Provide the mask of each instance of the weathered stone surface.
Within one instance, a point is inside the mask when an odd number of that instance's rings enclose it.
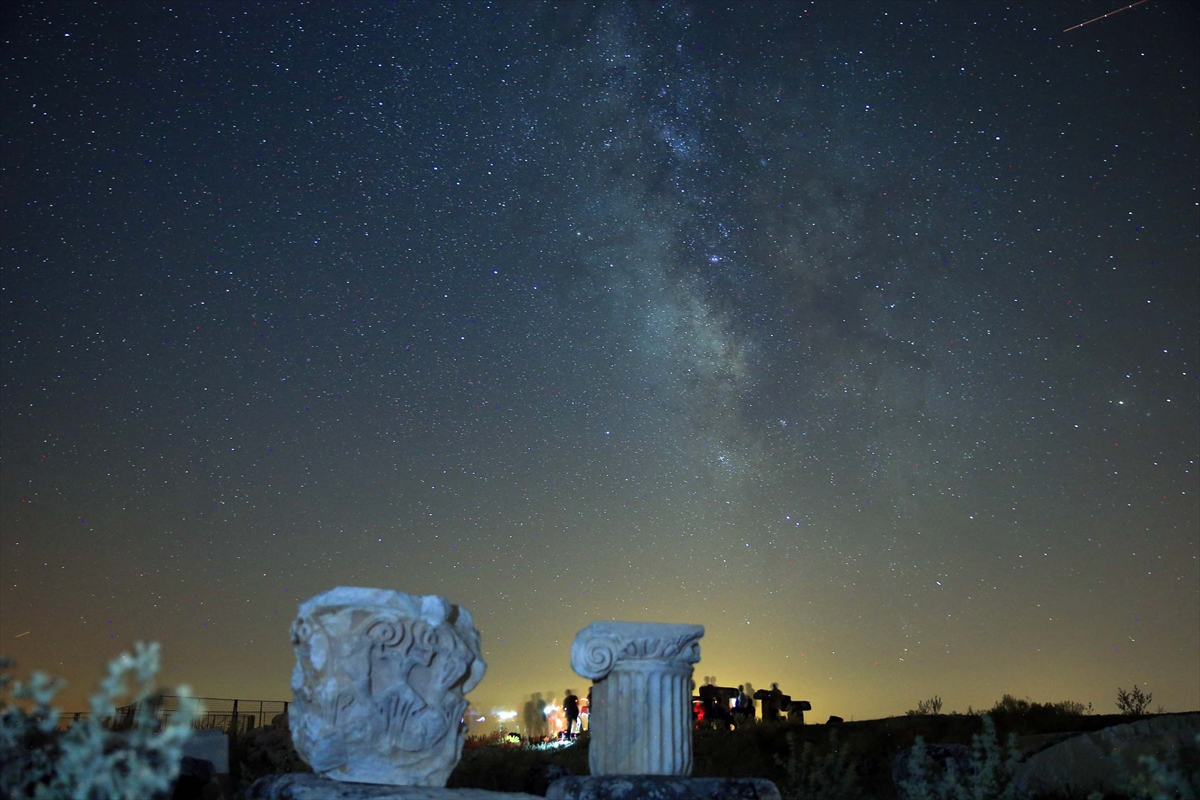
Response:
[[[337,781],[306,773],[267,776],[253,783],[246,796],[248,800],[541,800],[537,796],[524,793],[506,792],[476,789],[450,789],[442,787],[392,786]]]
[[[1017,771],[1014,782],[1021,793],[1111,792],[1120,791],[1128,777],[1139,772],[1138,757],[1154,755],[1160,762],[1168,759],[1171,754],[1195,748],[1196,737],[1200,734],[1200,713],[1158,716],[1075,736],[1029,756]]]
[[[578,632],[571,650],[571,667],[580,675],[594,681],[589,723],[590,738],[589,765],[592,776],[623,775],[689,775],[692,767],[692,722],[690,682],[693,664],[700,660],[699,641],[705,631],[701,625],[625,622],[595,622]]]
[[[210,762],[217,774],[229,774],[229,744],[227,734],[219,729],[194,730],[192,736],[184,743],[182,752],[183,756]]]
[[[469,612],[436,596],[412,596],[388,590],[340,586],[304,602],[291,629],[297,660],[292,679],[294,698],[289,710],[289,722],[296,749],[316,773],[341,781],[412,786],[443,786],[459,759],[465,735],[461,720],[468,703],[463,696],[478,684],[485,671],[478,635]]]
[[[671,776],[623,775],[619,776],[578,776],[560,779],[551,785],[546,795],[547,800],[780,800],[781,796],[777,787],[770,780],[755,778],[688,778]]]

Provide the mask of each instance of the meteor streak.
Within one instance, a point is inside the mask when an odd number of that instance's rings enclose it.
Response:
[[[1147,2],[1147,0],[1136,0],[1138,1],[1121,8],[1091,19],[1068,28],[1063,31],[1065,33],[1106,18],[1127,10]]]

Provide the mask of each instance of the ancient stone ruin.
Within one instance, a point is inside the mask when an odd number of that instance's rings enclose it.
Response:
[[[434,595],[419,597],[382,589],[338,587],[304,602],[291,631],[297,659],[292,679],[293,696],[288,716],[295,748],[315,772],[263,776],[246,794],[252,800],[454,800],[533,800],[533,795],[443,787],[461,756],[466,731],[462,719],[468,704],[464,696],[484,677],[479,634],[468,611]],[[703,626],[659,623],[596,622],[579,632],[571,650],[571,667],[594,682],[591,709],[589,775],[561,777],[548,786],[546,798],[585,800],[722,797],[779,800],[778,788],[764,779],[689,778],[692,765],[691,679]]]
[[[338,586],[303,603],[291,631],[297,659],[292,679],[294,698],[289,719],[296,748],[317,774],[345,782],[442,787],[461,756],[465,733],[461,721],[468,704],[464,696],[484,677],[485,665],[480,652],[480,636],[468,611],[437,596],[412,596],[389,590]]]
[[[690,800],[704,798],[779,800],[779,791],[769,780],[754,778],[691,778],[693,723],[691,693],[692,666],[700,659],[699,641],[705,630],[699,625],[628,622],[594,622],[578,633],[571,649],[571,666],[579,674],[594,681],[590,724],[589,775],[562,777],[548,787],[547,800],[617,800],[634,797],[643,800]]]
[[[692,722],[690,682],[694,663],[700,659],[699,641],[705,631],[701,625],[624,622],[595,622],[578,632],[571,651],[571,666],[579,675],[594,681],[591,715],[589,765],[592,775],[690,775],[692,766]]]

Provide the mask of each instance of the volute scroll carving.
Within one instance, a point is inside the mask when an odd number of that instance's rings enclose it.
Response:
[[[297,660],[292,679],[294,699],[289,716],[295,747],[318,774],[344,781],[401,785],[443,786],[461,755],[465,732],[461,719],[468,705],[464,695],[480,683],[486,667],[480,651],[480,638],[468,611],[436,596],[413,596],[387,590],[340,586],[304,602],[291,629]]]

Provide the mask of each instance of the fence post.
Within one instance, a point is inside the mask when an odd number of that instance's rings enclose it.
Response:
[[[240,749],[237,744],[239,723],[238,714],[238,700],[234,698],[229,739],[229,759],[230,781],[231,786],[236,788],[240,780]]]

